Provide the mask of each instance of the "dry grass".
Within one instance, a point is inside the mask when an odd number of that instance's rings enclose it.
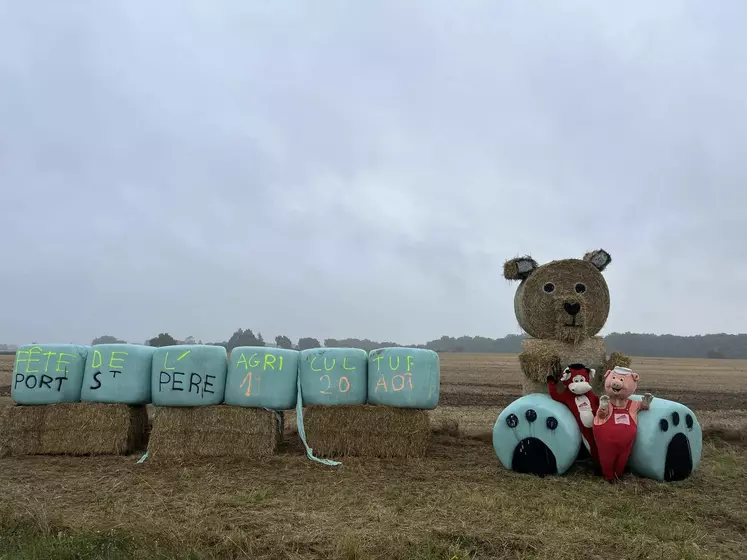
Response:
[[[406,461],[348,457],[341,467],[327,467],[308,461],[294,431],[293,414],[286,415],[286,440],[277,454],[263,461],[205,460],[184,465],[169,462],[136,464],[139,454],[123,458],[23,457],[0,459],[0,558],[240,558],[443,559],[491,558],[572,560],[613,554],[619,558],[742,559],[747,542],[747,447],[742,438],[747,428],[747,361],[634,359],[634,366],[642,375],[642,387],[662,397],[688,401],[696,410],[704,429],[704,456],[697,472],[685,482],[666,484],[631,477],[612,487],[577,465],[568,476],[540,479],[504,471],[493,452],[489,434],[501,407],[521,393],[517,356],[442,354],[442,406],[430,413],[434,429],[425,458]]]
[[[304,425],[307,441],[317,457],[346,457],[351,456],[389,458],[400,457],[405,458],[424,457],[430,434],[430,417],[427,411],[379,406],[364,405],[329,407],[318,406],[308,407],[304,410]]]

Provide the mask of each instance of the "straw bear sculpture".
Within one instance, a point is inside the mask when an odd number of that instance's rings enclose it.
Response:
[[[606,322],[610,307],[609,291],[602,273],[611,261],[610,255],[602,249],[586,253],[583,258],[553,261],[541,266],[529,256],[508,260],[504,266],[504,276],[509,280],[520,281],[514,300],[516,318],[527,335],[519,358],[524,377],[523,396],[512,403],[501,412],[494,427],[493,440],[495,451],[502,464],[513,471],[543,476],[565,473],[585,449],[596,455],[586,425],[590,416],[585,408],[599,407],[599,396],[604,395],[604,374],[618,366],[629,368],[632,360],[619,352],[607,356],[603,338],[596,336]],[[628,464],[634,474],[661,481],[682,480],[694,472],[700,460],[702,449],[702,432],[694,412],[680,403],[656,397],[651,404],[650,411],[640,417],[634,444]],[[574,395],[559,397],[557,391],[571,391]],[[553,387],[553,395],[548,394],[549,387]]]
[[[504,409],[502,416],[513,437],[495,444],[499,457],[515,471],[544,475],[564,472],[576,459],[582,444],[588,450],[588,442],[581,437],[576,418],[568,407],[548,396],[548,381],[569,366],[583,367],[593,373],[590,379],[594,395],[604,394],[601,379],[604,372],[615,366],[630,367],[630,358],[618,353],[607,356],[604,339],[596,335],[603,327],[609,314],[610,302],[609,290],[602,273],[611,261],[610,255],[602,249],[587,253],[582,259],[568,259],[553,261],[540,266],[530,255],[509,260],[504,264],[504,275],[507,280],[520,281],[514,300],[515,314],[520,326],[530,336],[525,339],[519,359],[523,375],[523,397]],[[558,390],[565,389],[559,383]]]

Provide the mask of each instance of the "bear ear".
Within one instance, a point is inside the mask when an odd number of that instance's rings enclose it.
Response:
[[[589,252],[584,255],[583,260],[584,260],[590,263],[601,272],[610,264],[611,260],[610,254],[600,248],[599,250]]]
[[[504,264],[504,277],[508,280],[524,280],[530,276],[538,267],[538,263],[528,255],[527,256],[515,258],[507,261]]]

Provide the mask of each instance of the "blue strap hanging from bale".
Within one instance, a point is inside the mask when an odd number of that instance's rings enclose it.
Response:
[[[301,384],[301,377],[299,374],[297,383],[298,387],[296,410],[297,414],[296,420],[298,433],[301,440],[306,450],[307,457],[312,460],[328,466],[338,466],[343,464],[337,461],[326,459],[321,459],[314,456],[312,448],[307,443],[303,420],[303,404]]]

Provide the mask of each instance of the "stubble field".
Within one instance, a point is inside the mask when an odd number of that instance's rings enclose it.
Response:
[[[442,403],[432,414],[434,433],[426,459],[406,461],[345,459],[342,468],[318,465],[305,458],[291,414],[286,417],[286,440],[276,458],[253,462],[205,462],[172,465],[136,464],[139,455],[115,458],[34,457],[0,459],[0,558],[429,558],[460,559],[464,558],[577,559],[610,555],[623,559],[744,559],[747,540],[747,361],[635,358],[633,367],[642,374],[640,390],[682,402],[695,410],[704,429],[704,456],[696,473],[684,482],[663,484],[630,476],[611,487],[579,465],[565,476],[541,479],[504,471],[493,452],[490,432],[500,409],[520,395],[520,374],[516,355],[442,354]],[[0,404],[8,404],[13,357],[0,356]]]

